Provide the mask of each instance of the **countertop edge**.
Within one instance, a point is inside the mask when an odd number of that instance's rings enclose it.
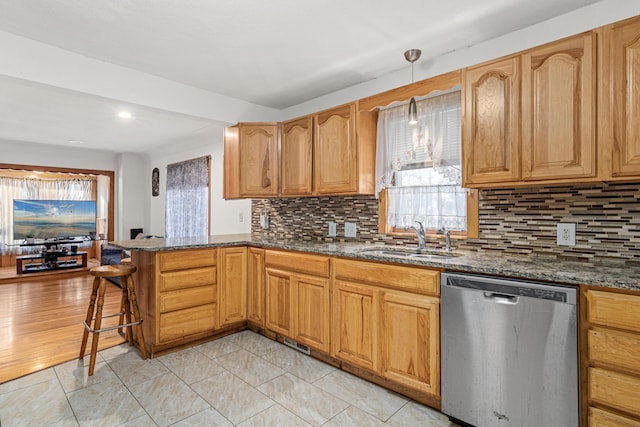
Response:
[[[238,234],[189,239],[150,239],[128,240],[109,242],[112,246],[131,251],[151,252],[239,246],[249,246],[267,249],[286,250],[363,260],[433,268],[475,274],[500,276],[519,279],[551,282],[556,284],[583,285],[605,288],[640,291],[640,269],[623,266],[596,266],[585,263],[529,258],[508,258],[503,256],[487,255],[475,252],[465,252],[463,256],[443,259],[422,259],[366,253],[363,249],[386,247],[381,244],[353,243],[336,243],[293,241],[288,242],[256,240],[247,234]],[[625,273],[621,270],[631,270]]]

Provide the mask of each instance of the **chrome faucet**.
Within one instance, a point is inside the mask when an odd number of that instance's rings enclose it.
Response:
[[[414,222],[419,225],[417,226],[406,226],[405,229],[406,230],[412,229],[415,232],[418,239],[418,250],[421,250],[425,248],[426,237],[424,228],[423,224],[419,221]]]
[[[445,242],[446,248],[444,249],[448,252],[452,251],[451,250],[451,242],[450,231],[445,229],[443,226],[442,228],[437,231],[437,234],[444,235],[446,239],[446,244]]]

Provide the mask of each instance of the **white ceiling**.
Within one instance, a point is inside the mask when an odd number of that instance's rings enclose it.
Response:
[[[403,52],[410,48],[421,48],[423,62],[454,50],[465,48],[584,6],[598,0],[326,0],[322,1],[300,0],[114,0],[101,2],[82,0],[0,0],[0,30],[93,58],[255,104],[281,109],[406,68],[408,82],[410,65],[403,59]],[[143,151],[150,145],[165,142],[181,134],[192,133],[209,124],[207,120],[140,108],[146,116],[137,116],[137,128],[132,130],[106,116],[123,102],[80,94],[0,76],[0,138],[48,143],[96,138],[116,151]]]

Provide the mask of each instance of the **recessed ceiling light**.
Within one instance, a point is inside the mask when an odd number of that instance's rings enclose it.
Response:
[[[132,114],[130,112],[126,111],[122,111],[118,113],[117,116],[123,119],[128,119],[132,118]]]
[[[67,140],[68,143],[73,144],[83,144],[86,142],[79,140]]]

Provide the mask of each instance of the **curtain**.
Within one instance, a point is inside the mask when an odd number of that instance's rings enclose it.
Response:
[[[96,212],[96,229],[97,233],[104,234],[105,237],[108,236],[108,214],[109,200],[110,178],[104,175],[97,175],[97,189]]]
[[[22,178],[0,177],[0,241],[3,247],[3,252],[11,252],[10,247],[20,244],[13,239],[13,200],[17,199],[50,200],[93,200],[92,189],[93,180],[81,179],[57,180],[41,180],[30,178]]]
[[[165,218],[166,238],[208,236],[209,178],[209,157],[202,157],[166,166],[167,168],[166,213]]]
[[[427,98],[417,102],[418,112],[418,124],[408,125],[408,104],[379,111],[376,156],[376,194],[386,187],[389,201],[387,224],[396,227],[404,227],[420,220],[428,229],[437,229],[466,230],[466,192],[461,187],[461,95],[460,90],[446,94]]]

